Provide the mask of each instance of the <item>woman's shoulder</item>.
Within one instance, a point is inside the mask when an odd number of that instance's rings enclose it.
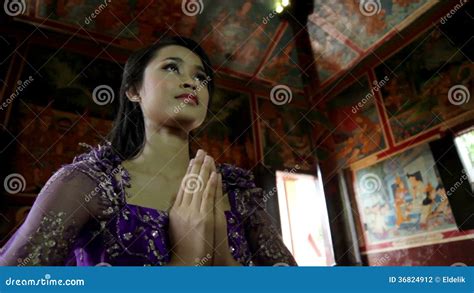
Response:
[[[224,190],[227,187],[236,187],[240,189],[249,189],[256,188],[254,175],[252,171],[247,169],[242,168],[235,165],[230,164],[226,163],[217,164],[217,169],[222,175],[224,186]]]
[[[105,143],[93,146],[83,143],[79,144],[87,149],[85,152],[75,156],[72,162],[62,165],[58,171],[48,180],[52,182],[59,177],[67,176],[71,178],[76,177],[80,178],[84,181],[88,181],[88,186],[92,185],[99,191],[108,195],[107,197],[111,199],[117,199],[117,195],[120,194],[123,187],[129,185],[130,178],[127,172],[121,165],[121,160],[119,156],[115,154],[110,143],[106,141]]]
[[[99,145],[95,147],[82,143],[79,144],[83,147],[87,147],[88,151],[75,156],[72,161],[61,165],[52,175],[42,189],[45,190],[50,186],[58,182],[65,183],[80,182],[86,186],[95,185],[98,171],[104,170],[102,161],[104,161],[105,153],[103,147]]]
[[[106,181],[128,184],[129,178],[128,174],[122,166],[120,157],[114,152],[110,142],[106,141],[104,143],[94,146],[84,143],[78,144],[86,149],[86,151],[75,156],[72,162],[62,165],[61,168],[64,168],[78,171],[88,176],[93,180],[100,183]]]
[[[88,150],[74,157],[73,161],[68,165],[75,166],[86,166],[96,171],[101,172],[109,173],[119,168],[121,161],[120,157],[114,152],[110,142],[106,141],[105,142],[96,146],[92,146],[83,142],[78,144]]]

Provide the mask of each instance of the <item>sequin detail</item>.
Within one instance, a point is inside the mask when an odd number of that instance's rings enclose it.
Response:
[[[62,212],[55,212],[51,211],[42,217],[41,222],[37,229],[28,239],[28,243],[25,248],[25,251],[30,251],[28,258],[29,260],[26,265],[31,265],[54,264],[59,265],[63,264],[76,238],[77,232],[78,232],[74,221],[69,222],[67,226],[65,224],[67,217],[66,213]]]
[[[94,148],[86,145],[91,151],[76,157],[71,165],[73,169],[78,170],[86,174],[98,183],[98,195],[109,201],[112,209],[107,209],[106,214],[111,214],[112,220],[101,223],[100,231],[91,233],[95,238],[93,243],[83,248],[86,256],[95,255],[95,263],[101,262],[113,265],[162,265],[170,261],[169,242],[168,235],[169,217],[168,212],[127,204],[125,187],[130,187],[130,177],[128,171],[122,166],[120,157],[113,152],[110,142]],[[252,172],[227,164],[221,164],[216,166],[223,178],[223,192],[228,194],[231,210],[226,212],[229,249],[233,257],[243,265],[254,265],[254,258],[259,257],[264,253],[266,258],[270,254],[278,255],[277,248],[268,243],[269,235],[264,228],[257,223],[252,223],[253,214],[264,207],[262,190],[256,187]],[[247,239],[248,235],[254,235],[256,231],[262,232],[261,242],[262,250],[251,249]],[[277,246],[285,250],[282,255],[290,254],[282,243]],[[88,243],[85,235],[81,235],[85,238],[81,243]],[[104,252],[96,253],[101,247]]]
[[[245,236],[245,232],[242,225],[237,221],[237,216],[231,211],[224,211],[227,222],[227,235],[229,246],[229,250],[234,259],[246,266],[248,266],[251,260],[250,252],[248,248],[247,241]]]

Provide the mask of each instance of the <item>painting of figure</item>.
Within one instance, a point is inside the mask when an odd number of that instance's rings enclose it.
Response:
[[[384,149],[386,145],[379,116],[376,108],[374,91],[369,84],[368,79],[365,77],[360,80],[355,82],[327,103],[327,110],[329,119],[334,127],[333,134],[335,146],[334,158],[338,163],[338,167],[350,164]]]
[[[410,238],[431,233],[440,233],[444,231],[457,231],[457,227],[452,213],[443,183],[440,179],[436,165],[428,144],[424,144],[389,158],[372,166],[361,169],[356,171],[356,200],[360,213],[366,242],[370,245],[392,242],[402,243]],[[423,244],[423,237],[415,241],[419,244]]]

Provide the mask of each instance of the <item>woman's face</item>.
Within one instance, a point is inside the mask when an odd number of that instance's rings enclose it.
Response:
[[[142,85],[139,91],[141,99],[141,106],[144,116],[146,127],[152,127],[157,130],[163,126],[181,129],[188,132],[196,128],[202,124],[206,116],[209,99],[209,93],[203,64],[199,56],[190,50],[184,47],[175,45],[170,45],[160,49],[155,56],[147,66],[144,72]],[[195,94],[198,100],[197,104],[189,99],[177,98],[179,95]]]

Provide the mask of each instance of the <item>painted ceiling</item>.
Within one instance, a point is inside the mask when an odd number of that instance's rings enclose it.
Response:
[[[437,3],[437,0],[342,0],[338,1],[314,0],[314,9],[312,14],[308,16],[307,27],[320,82],[323,87],[333,81],[353,65],[360,61],[382,43],[407,26]]]
[[[248,80],[267,81],[273,84],[285,84],[296,90],[303,90],[302,74],[306,74],[307,68],[302,68],[298,62],[298,53],[292,28],[289,24],[274,14],[275,0],[242,0],[234,1],[212,0],[171,0],[163,1],[141,0],[39,0],[29,2],[28,13],[17,18],[25,18],[73,34],[77,34],[107,43],[130,49],[136,49],[155,42],[164,33],[188,36],[200,43],[210,56],[215,69],[219,72]],[[307,24],[314,60],[311,65],[316,66],[319,80],[322,86],[328,84],[357,62],[400,27],[412,21],[408,16],[425,11],[436,1],[422,0],[342,0],[338,1],[314,0],[314,10],[309,16]],[[369,10],[375,8],[375,13]]]

